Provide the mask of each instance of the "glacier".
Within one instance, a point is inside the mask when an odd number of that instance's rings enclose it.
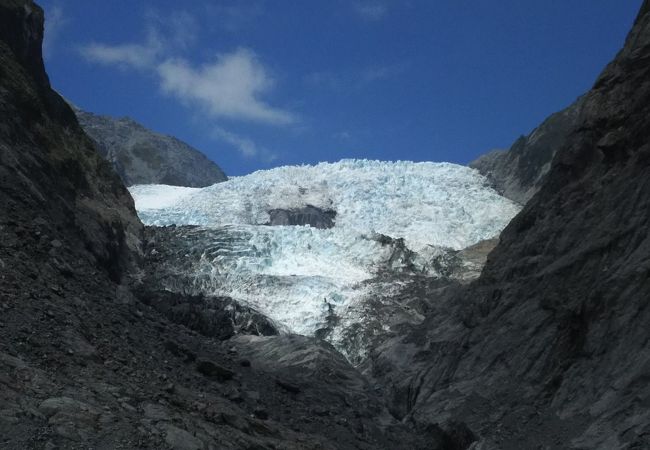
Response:
[[[350,358],[352,349],[344,343],[346,331],[365,322],[368,302],[398,291],[405,282],[386,281],[386,273],[415,273],[435,278],[441,276],[429,262],[442,251],[459,250],[498,235],[521,207],[491,189],[486,178],[473,169],[450,163],[354,160],[344,160],[334,163],[281,167],[252,173],[204,188],[194,188],[159,185],[137,185],[130,188],[139,216],[147,226],[194,225],[205,231],[202,252],[187,275],[196,290],[207,294],[228,296],[255,308],[290,332],[314,336],[329,326],[324,336]],[[335,211],[334,227],[325,229],[303,226],[268,226],[272,209],[295,210],[308,206]],[[333,314],[337,317],[335,326],[331,326]]]

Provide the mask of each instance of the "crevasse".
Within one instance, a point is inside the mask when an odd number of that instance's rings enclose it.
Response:
[[[192,188],[157,185],[139,185],[130,188],[140,217],[146,225],[195,225],[220,230],[220,242],[205,243],[214,250],[204,255],[199,265],[204,274],[201,289],[247,302],[297,334],[312,334],[322,326],[331,307],[348,324],[364,317],[354,317],[359,305],[372,289],[366,281],[372,279],[380,268],[384,269],[394,249],[377,240],[377,234],[403,239],[407,247],[417,254],[416,262],[424,263],[432,248],[461,249],[498,234],[519,210],[518,205],[495,192],[483,176],[473,169],[449,163],[344,160],[334,163],[322,163],[312,166],[286,166],[257,172],[204,188]],[[298,209],[309,205],[336,211],[335,226],[330,229],[318,229],[307,226],[265,226],[273,209]]]

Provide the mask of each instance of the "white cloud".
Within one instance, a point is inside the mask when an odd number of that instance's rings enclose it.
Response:
[[[149,23],[146,28],[147,32],[146,40],[142,43],[132,43],[112,45],[94,42],[80,47],[79,52],[87,61],[101,64],[109,66],[116,66],[122,69],[137,69],[142,70],[154,68],[158,59],[165,53],[169,52],[171,48],[166,40],[162,38],[163,34],[157,27]]]
[[[182,56],[196,43],[199,33],[199,25],[192,15],[184,13],[163,16],[151,9],[146,16],[146,37],[143,41],[118,44],[92,43],[79,48],[80,54],[89,62],[111,66],[124,70],[137,70],[151,75],[157,80],[160,90],[171,97],[213,119],[227,119],[277,125],[295,124],[298,120],[293,113],[270,105],[263,97],[271,91],[275,83],[269,72],[253,51],[243,48],[217,55],[214,59],[204,64],[195,64]],[[210,137],[233,147],[245,158],[251,157],[269,164],[278,158],[277,154],[257,144],[252,139],[229,131],[219,126],[211,125]]]
[[[199,25],[192,15],[181,12],[163,17],[153,9],[147,13],[147,36],[144,42],[113,45],[101,43],[91,43],[80,48],[80,53],[87,61],[125,69],[133,69],[150,72],[157,78],[162,91],[187,105],[199,107],[213,117],[257,122],[275,125],[285,125],[297,122],[292,113],[270,105],[261,98],[273,88],[274,81],[265,67],[251,50],[241,48],[229,53],[218,55],[211,63],[196,65],[179,56],[197,41]]]
[[[154,10],[149,10],[146,15],[146,28],[147,35],[144,43],[131,43],[112,45],[100,43],[93,43],[80,47],[80,54],[89,61],[111,66],[116,66],[123,69],[155,69],[161,58],[168,56],[187,49],[196,41],[199,27],[193,16],[185,12],[177,12],[168,16],[164,16]]]
[[[184,11],[178,11],[171,14],[162,14],[154,9],[150,9],[146,14],[147,27],[149,39],[153,39],[163,45],[167,52],[186,50],[197,42],[200,29],[200,25],[193,15]]]
[[[264,148],[259,147],[254,141],[249,138],[233,133],[220,127],[218,127],[213,130],[212,137],[227,143],[236,148],[244,158],[256,158],[261,159],[268,163],[277,159],[277,155]]]
[[[388,6],[384,2],[376,1],[359,1],[354,3],[354,8],[356,12],[363,20],[372,21],[378,21],[384,18],[388,12]]]
[[[296,119],[291,113],[269,105],[259,98],[273,86],[273,80],[251,50],[239,49],[234,52],[218,56],[214,62],[196,68],[183,59],[170,59],[159,65],[157,69],[163,91],[186,103],[193,103],[205,108],[212,116],[253,121],[281,125],[293,123]]]
[[[52,56],[55,45],[59,35],[62,30],[66,26],[69,21],[63,12],[63,8],[59,5],[54,5],[52,8],[48,9],[45,20],[44,26],[45,36],[43,44],[43,52],[46,58],[48,58]]]
[[[222,128],[216,128],[213,133],[213,136],[218,139],[228,143],[235,147],[245,157],[250,158],[258,156],[259,152],[256,144],[252,140],[228,131]]]
[[[114,45],[114,46],[96,43],[92,43],[85,46],[80,49],[81,54],[89,61],[99,63],[105,65],[113,65],[123,69],[129,68],[142,69],[149,69],[154,65],[158,51],[157,47],[144,44],[132,44]]]

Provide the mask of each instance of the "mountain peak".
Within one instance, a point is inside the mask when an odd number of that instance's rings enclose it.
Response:
[[[75,107],[75,112],[80,123],[86,132],[96,143],[99,151],[112,164],[126,185],[143,184],[163,184],[196,187],[202,187],[227,180],[226,175],[217,165],[198,150],[176,138],[151,131],[130,117],[115,118],[87,112]]]

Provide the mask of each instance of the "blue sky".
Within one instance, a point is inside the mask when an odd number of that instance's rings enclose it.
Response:
[[[564,107],[590,88],[598,74],[621,47],[642,0],[340,0],[138,1],[82,2],[71,0],[40,1],[46,12],[45,62],[54,88],[78,106],[94,113],[131,117],[155,131],[176,136],[203,151],[232,176],[274,166],[354,158],[448,161],[464,164],[493,148],[507,148],[519,135],[528,133],[551,113]]]

